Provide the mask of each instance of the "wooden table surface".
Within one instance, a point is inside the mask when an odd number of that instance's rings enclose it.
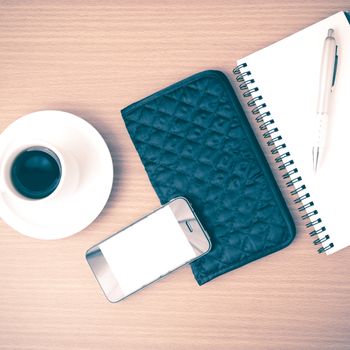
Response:
[[[263,2],[247,0],[209,1],[6,1],[0,0],[0,132],[20,116],[37,110],[56,109],[74,113],[84,118],[97,128],[106,140],[113,157],[115,173],[113,190],[107,205],[96,221],[83,231],[69,238],[55,241],[44,241],[28,238],[17,233],[0,221],[0,349],[54,350],[59,349],[339,349],[350,349],[350,248],[330,256],[318,255],[293,208],[298,231],[295,241],[286,249],[227,274],[201,287],[196,284],[189,267],[184,268],[121,303],[111,304],[105,299],[85,260],[85,250],[95,243],[157,207],[159,203],[129,138],[120,116],[121,108],[186,76],[205,69],[219,69],[229,74],[236,60],[281,38],[349,6],[349,1],[281,1],[267,0]],[[347,200],[339,195],[345,206]]]

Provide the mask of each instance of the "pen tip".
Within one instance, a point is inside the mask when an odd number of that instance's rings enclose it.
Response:
[[[334,29],[330,28],[329,30],[328,28],[328,34],[327,35],[328,37],[332,37],[334,32]]]
[[[315,147],[314,147],[312,151],[313,157],[313,169],[315,174],[316,174],[318,166],[319,154],[319,149],[320,148],[316,147],[316,150]]]

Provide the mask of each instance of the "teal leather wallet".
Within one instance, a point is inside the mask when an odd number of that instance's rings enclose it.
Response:
[[[193,273],[198,283],[202,284],[220,275],[286,247],[293,239],[295,235],[294,223],[261,149],[229,81],[223,73],[218,71],[204,71],[181,81],[123,109],[122,114],[125,124],[151,182],[162,204],[178,196],[186,197],[190,202],[212,241],[212,251],[191,264]]]

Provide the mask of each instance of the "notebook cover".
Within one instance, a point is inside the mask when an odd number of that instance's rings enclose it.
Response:
[[[187,197],[212,241],[212,250],[191,264],[192,270],[197,282],[201,285],[220,275],[281,249],[290,244],[295,235],[294,223],[265,158],[247,120],[229,81],[221,71],[203,71],[183,80],[123,109],[122,114],[125,124],[150,180],[162,204],[178,196]]]

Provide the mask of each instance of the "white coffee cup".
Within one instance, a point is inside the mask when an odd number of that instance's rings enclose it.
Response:
[[[58,147],[39,139],[32,139],[28,140],[21,140],[13,142],[8,146],[0,164],[0,192],[23,201],[46,201],[51,200],[59,196],[63,196],[67,194],[71,194],[77,187],[79,180],[79,173],[78,164],[73,155],[66,151],[62,152]],[[46,196],[38,198],[33,198],[32,196],[21,193],[15,184],[12,172],[15,160],[22,154],[27,151],[34,151],[32,150],[46,153],[57,162],[60,172],[58,183],[51,193]]]

